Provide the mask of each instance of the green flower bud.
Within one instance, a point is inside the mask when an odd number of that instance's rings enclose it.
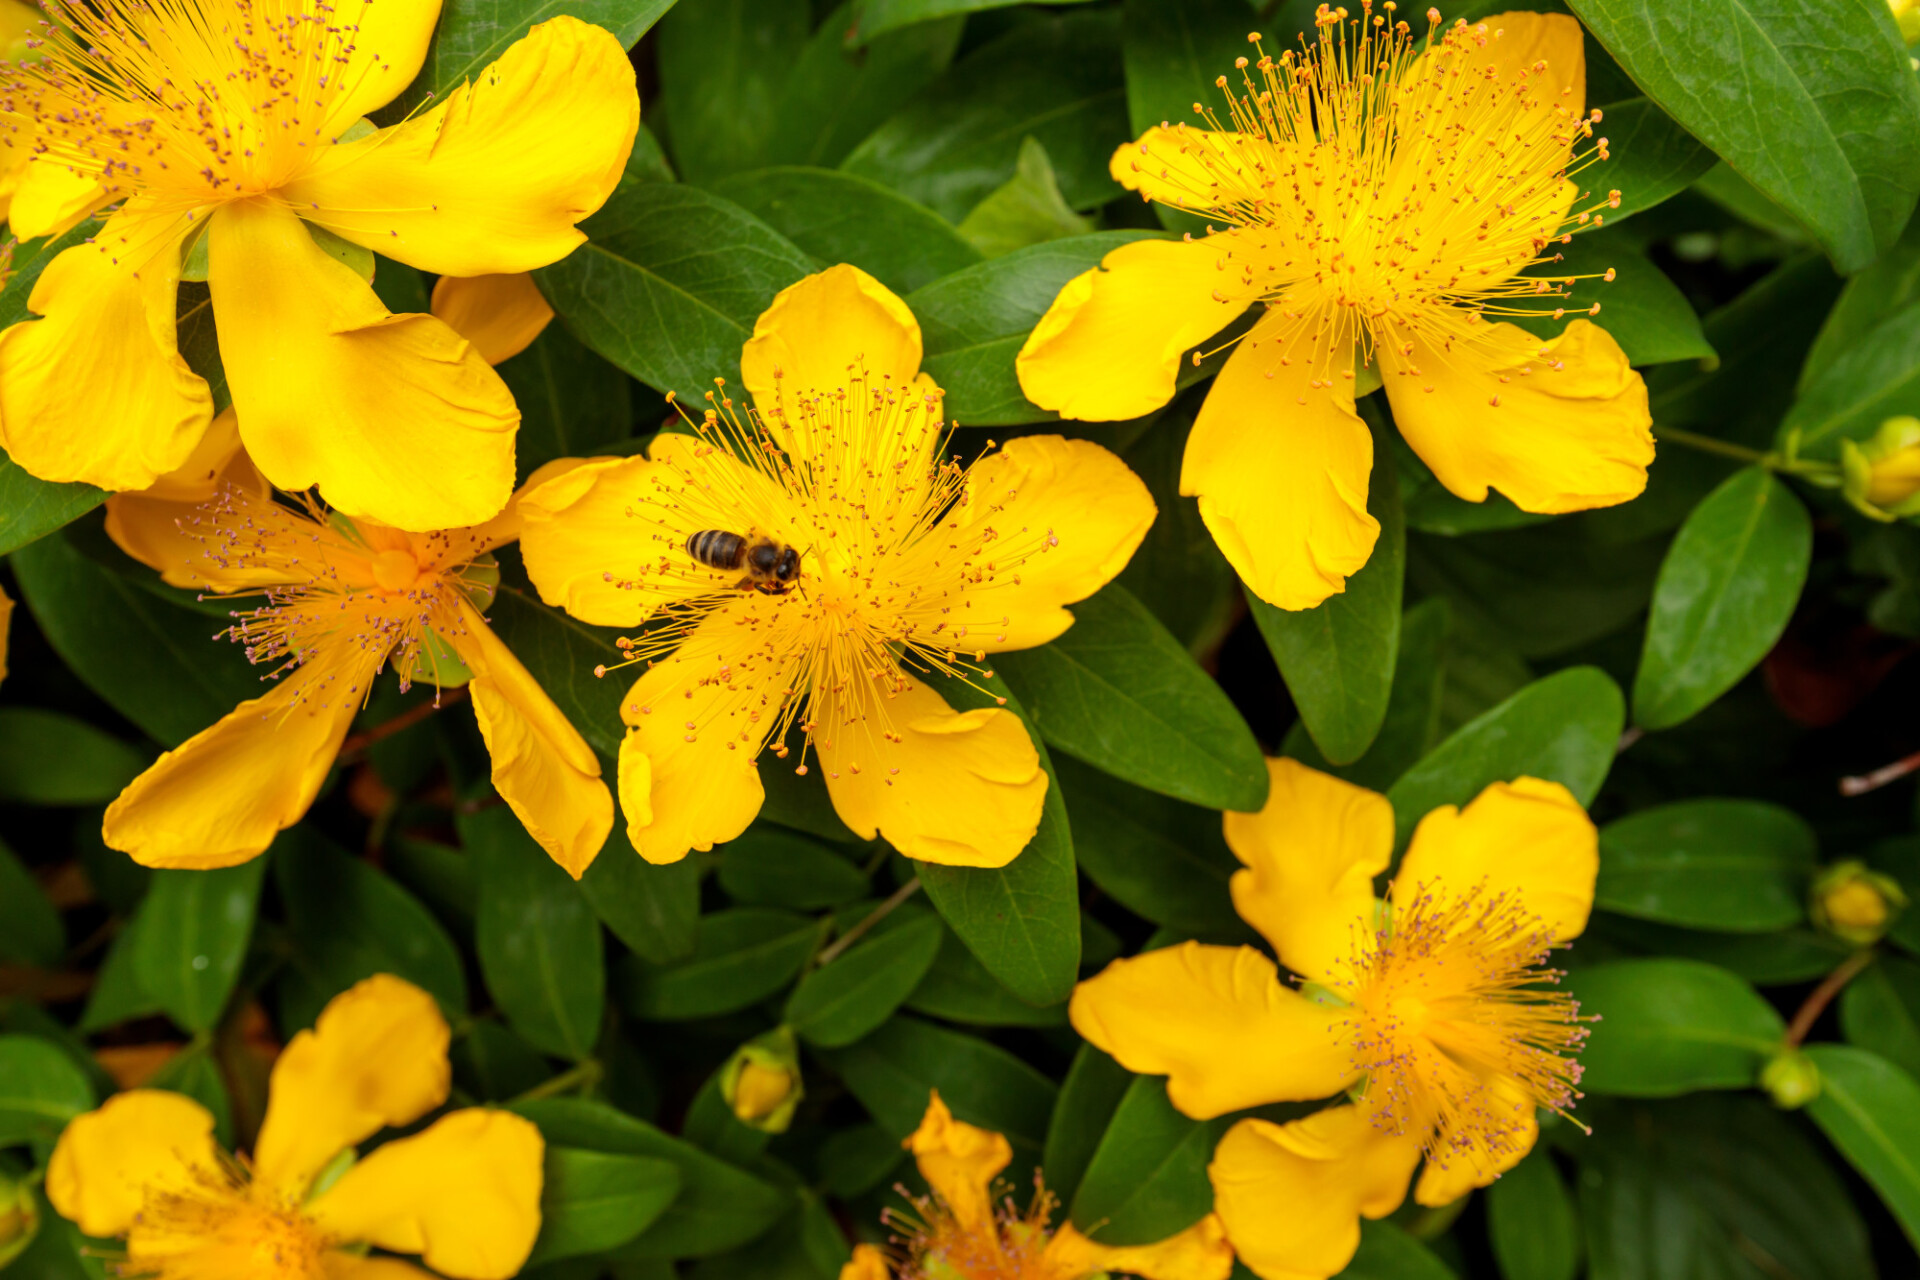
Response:
[[[1906,894],[1891,877],[1872,871],[1858,860],[1847,860],[1826,869],[1815,880],[1810,891],[1810,915],[1817,926],[1835,937],[1858,946],[1869,946],[1880,939],[1907,904]]]
[[[1868,517],[1883,521],[1920,515],[1920,418],[1903,416],[1886,419],[1872,438],[1863,443],[1841,442],[1842,491],[1849,503]]]
[[[742,1045],[722,1068],[718,1080],[723,1100],[742,1123],[768,1133],[785,1132],[804,1093],[796,1043],[792,1031],[782,1026]]]
[[[26,1179],[16,1178],[0,1173],[0,1269],[4,1268],[28,1248],[37,1233],[40,1223],[38,1207],[30,1184]]]
[[[1802,1107],[1817,1098],[1821,1090],[1821,1078],[1817,1067],[1811,1059],[1797,1049],[1787,1047],[1766,1064],[1760,1075],[1760,1084],[1779,1108],[1790,1110]]]

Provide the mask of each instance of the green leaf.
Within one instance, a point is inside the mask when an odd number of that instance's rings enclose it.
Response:
[[[649,864],[633,850],[623,823],[618,823],[607,845],[579,881],[582,894],[596,915],[628,949],[648,963],[665,965],[693,954],[699,914],[700,862],[690,858],[668,865]]]
[[[444,0],[433,38],[418,77],[395,102],[378,113],[378,120],[393,124],[423,105],[439,101],[463,82],[472,81],[534,26],[562,13],[613,31],[623,48],[632,48],[676,0]]]
[[[1380,524],[1380,536],[1365,566],[1349,578],[1344,591],[1305,611],[1282,610],[1247,592],[1248,604],[1317,749],[1333,764],[1350,764],[1366,753],[1384,723],[1397,662],[1405,565],[1405,529],[1390,449],[1375,448],[1376,463],[1368,496],[1368,509]]]
[[[1228,890],[1228,881],[1241,864],[1224,843],[1220,813],[1138,790],[1070,760],[1062,760],[1057,772],[1079,836],[1076,851],[1081,867],[1094,884],[1132,912],[1157,924],[1207,933],[1235,929],[1238,920]]]
[[[0,959],[14,960],[44,968],[57,967],[65,951],[65,934],[60,915],[33,876],[4,842],[0,842]]]
[[[1044,1170],[1048,1188],[1065,1203],[1071,1204],[1114,1116],[1137,1078],[1092,1044],[1081,1043],[1065,1076],[1048,1128],[1044,1151]]]
[[[681,1192],[681,1169],[675,1162],[655,1156],[638,1156],[560,1146],[546,1147],[540,1207],[540,1231],[526,1265],[535,1266],[558,1259],[603,1252],[627,1243],[658,1219]]]
[[[513,812],[503,804],[460,815],[456,824],[475,866],[478,887],[476,949],[487,989],[513,1029],[543,1052],[579,1060],[588,1056],[599,1037],[605,986],[602,938],[598,922],[575,883],[527,833]]]
[[[781,90],[793,64],[794,50],[804,45],[811,31],[811,13],[807,0],[699,0],[676,8],[660,26],[661,105],[666,121],[666,139],[683,178],[698,183],[756,166],[766,135],[779,119]]]
[[[857,45],[874,40],[884,34],[949,16],[962,15],[1012,6],[1023,0],[857,0],[857,21],[847,34],[848,45]],[[1038,0],[1038,2],[1059,5],[1081,3],[1086,0]]]
[[[1787,626],[1806,579],[1812,551],[1812,524],[1802,503],[1766,469],[1756,466],[1736,473],[1709,495],[1685,522],[1662,564],[1632,698],[1636,723],[1649,730],[1667,729],[1692,717],[1733,686],[1764,657]]]
[[[1803,394],[1842,357],[1863,343],[1885,322],[1920,297],[1920,221],[1911,222],[1898,243],[1871,266],[1850,278],[1824,321],[1799,373],[1798,391]]]
[[[1671,959],[1617,961],[1579,969],[1569,985],[1583,1016],[1598,1016],[1581,1056],[1581,1088],[1590,1093],[1663,1098],[1698,1089],[1752,1087],[1761,1065],[1778,1049],[1786,1027],[1775,1009],[1735,975],[1701,962]]]
[[[113,798],[149,764],[146,756],[109,734],[69,715],[37,708],[0,707],[0,800],[50,806],[104,803]]]
[[[1197,499],[1178,493],[1185,443],[1206,387],[1188,391],[1122,452],[1125,461],[1147,486],[1159,513],[1140,546],[1116,581],[1145,605],[1193,654],[1205,656],[1224,638],[1237,617],[1242,594],[1237,575],[1218,550],[1199,513]]]
[[[904,1004],[906,1008],[952,1022],[993,1027],[1020,1026],[1064,1026],[1067,1021],[1066,1008],[1062,1003],[1040,1008],[1027,1004],[1001,984],[952,931],[944,931],[935,961]]]
[[[26,1143],[53,1143],[68,1122],[94,1105],[94,1092],[84,1073],[54,1044],[35,1037],[20,1035],[0,1036],[0,1149]]]
[[[1839,1006],[1841,1029],[1847,1041],[1888,1061],[1911,1075],[1920,1075],[1920,964],[1897,956],[1884,954],[1843,988]]]
[[[1030,135],[1046,148],[1069,206],[1086,210],[1121,193],[1106,171],[1110,155],[1128,137],[1119,54],[1119,16],[1106,11],[1030,21],[970,53],[861,143],[842,162],[845,170],[891,186],[954,223],[1015,173],[1020,140]]]
[[[641,1019],[669,1021],[709,1017],[746,1008],[785,988],[811,956],[821,940],[821,922],[797,914],[760,908],[741,908],[708,914],[698,919],[693,950],[687,959],[663,966],[638,960],[620,965],[624,1007]]]
[[[1581,189],[1599,194],[1618,189],[1622,194],[1621,207],[1603,211],[1608,225],[1654,206],[1685,190],[1717,162],[1713,153],[1629,83],[1620,87],[1624,95],[1605,102],[1599,101],[1601,85],[1590,85],[1589,100],[1603,111],[1604,135],[1610,139],[1611,160],[1595,162],[1580,173]],[[1590,76],[1595,60],[1590,57]]]
[[[1423,1244],[1405,1231],[1389,1222],[1361,1221],[1359,1247],[1352,1260],[1339,1274],[1340,1280],[1457,1280],[1456,1273]]]
[[[1659,806],[1610,823],[1601,830],[1601,867],[1595,891],[1595,906],[1640,918],[1725,932],[1768,932],[1803,922],[1806,882],[1818,855],[1812,828],[1790,810],[1756,800],[1700,799]]]
[[[677,1258],[707,1256],[739,1247],[764,1233],[791,1206],[790,1194],[606,1104],[578,1099],[546,1099],[516,1104],[511,1109],[538,1125],[549,1144],[617,1154],[661,1158],[679,1167],[681,1191],[661,1217],[616,1252],[619,1258]]]
[[[582,456],[631,436],[635,417],[630,378],[590,351],[561,326],[551,325],[524,351],[496,367],[523,414],[516,440],[516,470],[521,484],[541,465],[559,457]]]
[[[1388,793],[1396,814],[1397,842],[1403,844],[1419,820],[1439,805],[1467,803],[1489,784],[1525,775],[1563,783],[1583,806],[1591,804],[1611,764],[1624,721],[1623,700],[1614,682],[1595,667],[1574,667],[1532,683],[1452,734],[1394,784]]]
[[[1587,933],[1567,962],[1585,963],[1579,952],[1591,945],[1637,955],[1676,957],[1700,961],[1729,971],[1756,985],[1771,986],[1809,981],[1823,976],[1849,955],[1852,948],[1808,927],[1763,934],[1734,934],[1701,931],[1618,916],[1602,911],[1593,916]]]
[[[1123,6],[1122,45],[1130,129],[1125,139],[1115,139],[1115,147],[1166,121],[1199,124],[1192,108],[1197,102],[1217,107],[1222,99],[1214,80],[1231,72],[1236,57],[1253,55],[1246,38],[1256,19],[1242,0],[1126,0]],[[1155,209],[1164,225],[1181,229],[1195,228],[1192,217],[1156,204]]]
[[[620,703],[635,678],[630,670],[610,672],[602,678],[594,675],[596,667],[621,661],[624,656],[614,643],[620,631],[583,624],[557,609],[546,607],[530,592],[509,585],[501,587],[487,613],[492,630],[526,667],[547,695],[603,758],[616,757],[626,730],[620,718]]]
[[[1364,754],[1350,764],[1334,765],[1319,752],[1302,720],[1289,729],[1281,753],[1316,768],[1373,790],[1384,792],[1437,742],[1441,731],[1441,699],[1446,668],[1445,648],[1450,619],[1446,600],[1430,598],[1403,613],[1392,686],[1380,730]]]
[[[1832,459],[1838,457],[1841,440],[1865,441],[1887,417],[1920,410],[1920,301],[1913,301],[1893,312],[1843,350],[1829,352],[1827,365],[1805,383],[1800,395],[1780,423],[1779,440],[1797,437],[1799,452],[1808,457]]]
[[[494,1020],[475,1019],[464,1034],[454,1041],[451,1052],[457,1086],[479,1101],[497,1102],[509,1100],[543,1083],[553,1076],[547,1058],[514,1032]]]
[[[1857,271],[1893,243],[1912,212],[1920,181],[1914,141],[1920,137],[1920,92],[1888,14],[1864,4],[1814,8],[1771,0],[1702,0],[1679,9],[1645,0],[1568,0],[1571,8],[1653,101],[1807,228],[1843,272]],[[1751,109],[1757,95],[1767,102],[1763,114]]]
[[[983,1040],[901,1015],[850,1047],[821,1052],[820,1056],[882,1127],[900,1139],[916,1130],[927,1108],[931,1090],[937,1089],[958,1120],[1004,1134],[1013,1143],[1039,1153],[1057,1090],[1054,1084],[1021,1059]]]
[[[982,254],[938,215],[879,183],[828,168],[781,167],[749,171],[715,182],[711,189],[754,215],[821,263],[850,263],[868,272],[890,289],[901,295],[982,261]]]
[[[677,395],[697,407],[717,376],[737,387],[739,354],[757,319],[780,290],[817,269],[813,261],[783,237],[734,204],[702,190],[675,184],[644,182],[624,186],[581,228],[593,238],[560,262],[535,273],[540,289],[579,340],[647,385]]]
[[[1206,1171],[1216,1144],[1231,1122],[1223,1118],[1198,1122],[1180,1113],[1168,1099],[1164,1078],[1135,1077],[1119,1103],[1073,1195],[1070,1215],[1074,1225],[1103,1246],[1150,1245],[1186,1229],[1212,1209],[1215,1196]]]
[[[140,923],[134,957],[140,985],[175,1023],[191,1032],[208,1032],[217,1024],[237,981],[253,930],[267,859],[258,857],[237,866],[207,871],[170,870],[156,872],[140,910]]]
[[[382,972],[401,977],[433,995],[450,1021],[465,1017],[468,993],[461,953],[438,920],[414,897],[381,872],[302,826],[280,836],[273,853],[274,875],[293,947],[288,974],[280,983],[283,1033],[312,1024],[327,1001],[361,980]]]
[[[864,939],[822,967],[804,975],[787,1001],[783,1021],[811,1044],[832,1049],[850,1044],[871,1032],[893,1014],[921,982],[939,951],[946,932],[939,919],[928,916]]]
[[[1808,1115],[1856,1170],[1871,1184],[1902,1226],[1909,1240],[1920,1248],[1920,1081],[1875,1054],[1843,1045],[1809,1045],[1806,1052],[1821,1073],[1821,1093],[1805,1108]]]
[[[231,1147],[234,1142],[234,1100],[209,1042],[198,1042],[189,1045],[166,1061],[148,1082],[148,1086],[182,1094],[199,1103],[214,1117],[214,1136],[222,1146]]]
[[[997,667],[1050,747],[1142,787],[1210,808],[1256,812],[1266,800],[1267,774],[1260,747],[1231,701],[1166,628],[1121,586],[1113,585],[1073,606],[1074,624],[1048,646],[996,655]]]
[[[1490,1242],[1503,1280],[1574,1280],[1580,1261],[1580,1234],[1571,1197],[1548,1151],[1537,1148],[1486,1190]]]
[[[1044,147],[1030,135],[1021,141],[1014,176],[984,197],[958,226],[959,233],[985,257],[995,257],[1038,243],[1091,232],[1097,220],[1076,214],[1061,194],[1053,167]]]
[[[1056,420],[1058,415],[1031,404],[1020,390],[1014,360],[1032,330],[1070,279],[1096,266],[1106,254],[1147,234],[1122,230],[1056,240],[1014,252],[955,273],[913,292],[905,301],[922,326],[925,355],[922,367],[946,393],[946,412],[957,421],[972,426],[1006,425]]]
[[[758,823],[742,835],[720,847],[719,884],[738,903],[804,910],[840,906],[868,895],[868,876],[843,854],[806,836],[766,823]]]
[[[140,980],[142,918],[137,909],[108,951],[96,976],[94,986],[78,1023],[78,1030],[85,1033],[95,1032],[135,1018],[161,1013],[161,1006]]]
[[[163,746],[175,747],[263,691],[259,673],[249,667],[239,647],[213,640],[214,627],[205,615],[170,605],[84,557],[64,538],[45,539],[9,557],[28,607],[55,652],[87,686]]]
[[[1569,316],[1581,316],[1597,303],[1602,309],[1593,321],[1611,335],[1635,366],[1715,357],[1716,353],[1704,334],[1699,316],[1680,289],[1648,258],[1615,233],[1604,231],[1580,235],[1554,251],[1557,260],[1532,274],[1561,277],[1580,276],[1567,295],[1551,300]],[[1513,322],[1544,339],[1559,335],[1566,325],[1550,316],[1516,317]],[[1611,283],[1602,278],[1609,269],[1616,273]]]
[[[959,18],[916,23],[912,28],[886,33],[857,46],[847,38],[855,25],[855,4],[845,2],[830,10],[792,60],[771,121],[762,136],[765,163],[835,166],[861,141],[950,66],[961,39],[965,21]]]

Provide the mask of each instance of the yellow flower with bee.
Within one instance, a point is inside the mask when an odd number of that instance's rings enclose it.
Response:
[[[1392,4],[1363,0],[1359,16],[1320,5],[1316,43],[1239,65],[1245,93],[1230,96],[1230,120],[1156,127],[1115,153],[1110,171],[1127,188],[1221,224],[1203,237],[1132,242],[1066,285],[1017,357],[1021,387],[1034,403],[1075,419],[1112,420],[1145,415],[1172,397],[1181,356],[1253,307],[1258,315],[1213,383],[1188,439],[1181,481],[1226,556],[1255,595],[1281,608],[1308,609],[1335,593],[1368,561],[1379,527],[1366,508],[1374,445],[1354,398],[1383,381],[1400,432],[1451,492],[1478,502],[1494,487],[1528,512],[1566,512],[1624,502],[1642,491],[1653,452],[1646,389],[1615,340],[1583,315],[1543,342],[1505,317],[1567,314],[1563,298],[1573,278],[1553,275],[1554,249],[1576,227],[1599,224],[1617,192],[1581,203],[1573,174],[1606,152],[1605,138],[1583,153],[1599,114],[1586,112],[1581,27],[1567,15],[1512,13],[1436,30],[1419,43]]]

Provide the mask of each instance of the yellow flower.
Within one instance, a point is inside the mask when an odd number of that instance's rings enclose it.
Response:
[[[40,10],[19,0],[0,0],[0,62],[15,62],[32,55],[28,43],[45,20]],[[0,219],[6,216],[16,188],[33,152],[29,141],[0,125]],[[0,270],[0,281],[4,281],[4,272]]]
[[[449,1092],[448,1027],[430,996],[393,976],[378,974],[332,1000],[313,1029],[295,1036],[273,1069],[267,1113],[251,1161],[237,1160],[218,1149],[210,1112],[182,1094],[150,1090],[124,1092],[68,1124],[48,1166],[46,1189],[54,1208],[89,1236],[126,1238],[128,1255],[116,1274],[173,1280],[428,1280],[424,1271],[398,1259],[365,1256],[367,1246],[420,1256],[429,1267],[456,1280],[502,1280],[517,1273],[539,1233],[544,1143],[533,1124],[507,1112],[478,1108],[450,1112],[415,1135],[388,1142],[357,1163],[352,1149],[384,1128],[408,1125],[443,1104]]]
[[[240,447],[239,430],[229,409],[203,439],[197,464],[148,491],[109,499],[107,530],[120,546],[176,586],[266,597],[264,605],[236,613],[229,635],[280,682],[161,758],[123,791],[105,813],[104,839],[146,866],[201,868],[233,865],[258,855],[312,804],[376,675],[391,663],[405,688],[416,677],[446,688],[466,685],[492,758],[492,782],[535,839],[576,879],[592,861],[612,826],[612,802],[594,753],[514,655],[492,634],[483,615],[499,577],[490,552],[516,538],[519,518],[513,505],[487,525],[417,534],[277,500]],[[563,471],[566,464],[548,464],[529,484]]]
[[[361,118],[395,98],[423,64],[440,0],[356,0],[337,11],[328,0],[167,2],[52,0],[43,60],[0,69],[0,132],[37,149],[14,195],[9,218],[22,239],[59,231],[106,202],[125,201],[88,243],[68,249],[45,269],[28,301],[40,317],[0,333],[0,447],[34,476],[134,491],[181,466],[213,418],[210,391],[176,350],[175,297],[186,259],[204,260],[225,371],[252,458],[275,485],[293,491],[319,485],[333,508],[414,531],[477,524],[497,514],[511,493],[518,412],[504,384],[469,343],[431,315],[390,315],[362,276],[301,225],[440,275],[522,272],[558,260],[585,238],[573,225],[602,204],[617,182],[639,123],[632,67],[612,34],[566,15],[542,23],[435,107],[376,131]]]
[[[1360,1217],[1378,1218],[1395,1210],[1423,1153],[1428,1161],[1415,1194],[1420,1204],[1441,1205],[1493,1180],[1532,1148],[1538,1106],[1564,1113],[1578,1096],[1575,1051],[1586,1035],[1571,998],[1546,987],[1560,975],[1541,966],[1550,947],[1567,943],[1586,927],[1598,862],[1596,829],[1565,787],[1531,778],[1489,786],[1467,808],[1439,807],[1420,822],[1385,903],[1374,899],[1373,878],[1388,868],[1394,840],[1394,814],[1385,798],[1283,759],[1270,761],[1271,796],[1260,814],[1226,814],[1225,837],[1244,867],[1230,882],[1236,908],[1308,986],[1299,990],[1280,982],[1274,963],[1258,950],[1188,943],[1118,961],[1077,989],[1069,1009],[1076,1030],[1135,1072],[1169,1075],[1169,1098],[1185,1114],[1202,1119],[1276,1102],[1322,1099],[1350,1089],[1354,1099],[1285,1125],[1243,1118],[1223,1137],[1210,1168],[1218,1211],[1243,1262],[1269,1280],[1334,1276],[1358,1247]]]
[[[1586,116],[1580,24],[1565,15],[1507,13],[1416,44],[1406,24],[1376,15],[1364,0],[1360,20],[1320,6],[1318,44],[1255,63],[1224,127],[1196,103],[1211,129],[1161,125],[1115,153],[1112,175],[1145,198],[1192,210],[1225,227],[1199,239],[1135,241],[1067,284],[1018,355],[1019,379],[1028,398],[1071,419],[1114,420],[1146,414],[1171,398],[1181,356],[1254,305],[1260,314],[1214,382],[1186,445],[1182,480],[1223,552],[1259,597],[1289,610],[1316,606],[1367,562],[1379,528],[1365,508],[1374,447],[1353,400],[1383,380],[1400,432],[1451,492],[1477,502],[1494,486],[1528,512],[1565,512],[1627,501],[1642,491],[1653,450],[1645,386],[1611,336],[1583,318],[1547,342],[1497,317],[1553,314],[1571,279],[1516,274],[1544,262],[1569,226],[1601,220],[1575,211],[1574,173],[1596,153],[1575,152],[1600,113]]]
[[[1848,439],[1841,441],[1842,491],[1849,503],[1864,514],[1881,521],[1920,516],[1920,418],[1904,415],[1886,419],[1871,438],[1861,444]]]
[[[1148,1280],[1227,1280],[1234,1260],[1218,1216],[1211,1213],[1180,1233],[1152,1244],[1126,1247],[1105,1246],[1088,1239],[1067,1222],[1049,1230],[1055,1199],[1037,1181],[1034,1197],[1025,1213],[1016,1211],[1009,1197],[995,1204],[994,1181],[1012,1160],[1012,1149],[1005,1136],[956,1121],[935,1090],[919,1129],[906,1142],[932,1194],[914,1201],[912,1214],[887,1211],[884,1221],[898,1232],[906,1256],[892,1274],[938,1280],[1085,1280],[1108,1272],[1140,1276]],[[873,1245],[860,1244],[841,1272],[840,1280],[889,1280],[887,1255]]]
[[[1122,569],[1156,514],[1145,486],[1108,450],[1055,436],[1021,437],[968,468],[945,461],[940,392],[920,370],[921,331],[905,304],[868,275],[844,264],[803,280],[777,296],[743,351],[742,371],[756,408],[739,415],[724,392],[691,434],[662,433],[644,458],[595,460],[529,493],[522,504],[524,562],[543,599],[592,624],[650,629],[625,645],[631,661],[650,663],[621,705],[629,731],[620,751],[619,790],[633,845],[651,862],[671,862],[741,834],[764,798],[755,757],[770,739],[785,760],[785,731],[796,722],[818,755],[839,817],[866,839],[881,834],[908,857],[952,865],[1002,867],[1036,831],[1047,781],[1022,721],[999,707],[956,712],[906,664],[967,675],[990,653],[1045,644],[1073,623],[1064,606],[1094,593]],[[689,554],[689,537],[711,529],[767,541],[798,556],[791,589],[763,594],[739,570],[713,570]]]
[[[526,349],[553,319],[554,313],[528,273],[515,273],[470,277],[441,276],[434,287],[430,311],[471,342],[490,365],[497,365]]]

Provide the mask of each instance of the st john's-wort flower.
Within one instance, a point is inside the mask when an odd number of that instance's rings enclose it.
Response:
[[[421,68],[441,7],[433,0],[106,0],[48,0],[49,24],[31,59],[0,68],[0,137],[34,152],[14,190],[9,219],[21,239],[61,232],[104,204],[124,201],[88,241],[64,250],[37,279],[27,305],[37,317],[0,332],[0,447],[35,477],[134,491],[177,469],[201,441],[214,414],[210,389],[176,349],[175,295],[187,261],[203,257],[222,361],[251,458],[276,486],[292,491],[318,486],[332,508],[415,531],[471,525],[493,518],[511,493],[518,412],[505,385],[468,341],[432,315],[391,315],[358,272],[319,243],[308,227],[437,274],[466,277],[526,271],[560,259],[585,238],[575,227],[613,191],[639,126],[633,69],[613,34],[567,15],[541,23],[438,104],[377,131],[362,118],[397,97]]]
[[[842,1267],[840,1280],[909,1280],[1088,1280],[1106,1274],[1125,1274],[1151,1280],[1227,1280],[1234,1260],[1217,1216],[1210,1212],[1194,1225],[1158,1242],[1128,1247],[1099,1245],[1067,1222],[1050,1227],[1056,1199],[1038,1182],[1027,1210],[1018,1210],[1008,1196],[996,1195],[995,1181],[1013,1160],[1012,1147],[1004,1135],[957,1121],[935,1090],[918,1130],[905,1141],[931,1194],[913,1201],[911,1212],[888,1210],[883,1221],[895,1231],[892,1267],[887,1252],[871,1244],[856,1245],[853,1259]]]
[[[1374,897],[1374,878],[1389,867],[1396,824],[1387,798],[1284,759],[1270,760],[1271,798],[1259,814],[1226,814],[1225,838],[1244,867],[1230,881],[1235,907],[1306,986],[1283,984],[1272,961],[1256,949],[1187,943],[1118,961],[1077,988],[1069,1009],[1082,1036],[1135,1072],[1167,1075],[1169,1099],[1196,1120],[1272,1103],[1311,1101],[1350,1091],[1353,1097],[1289,1124],[1242,1118],[1222,1138],[1210,1169],[1218,1211],[1241,1261],[1268,1280],[1332,1276],[1344,1268],[1359,1243],[1359,1217],[1380,1218],[1400,1205],[1416,1165],[1427,1160],[1414,1195],[1424,1205],[1445,1205],[1518,1163],[1538,1137],[1537,1107],[1566,1114],[1575,1102],[1585,1024],[1544,959],[1585,929],[1598,867],[1598,832],[1578,802],[1560,784],[1529,778],[1491,785],[1463,809],[1444,805],[1421,820],[1384,902]]]
[[[1577,227],[1599,224],[1619,193],[1608,192],[1583,211],[1572,175],[1607,150],[1606,138],[1580,152],[1600,114],[1586,112],[1581,26],[1567,15],[1506,13],[1417,42],[1392,5],[1362,0],[1360,18],[1320,6],[1317,43],[1238,65],[1245,93],[1232,94],[1225,124],[1195,103],[1208,128],[1163,124],[1115,153],[1110,171],[1123,186],[1221,225],[1205,236],[1128,243],[1064,287],[1017,357],[1022,388],[1034,403],[1074,419],[1117,420],[1148,413],[1172,397],[1181,356],[1254,306],[1259,314],[1215,380],[1188,438],[1181,483],[1240,576],[1261,599],[1290,610],[1316,606],[1367,562],[1379,529],[1366,507],[1374,446],[1354,396],[1383,381],[1400,432],[1450,492],[1476,502],[1496,487],[1525,511],[1558,513],[1625,502],[1642,491],[1653,452],[1646,388],[1613,338],[1584,317],[1544,342],[1503,317],[1563,316],[1570,278],[1552,274],[1556,246]]]
[[[786,761],[790,726],[803,734],[798,773],[812,748],[840,818],[865,838],[881,835],[909,857],[950,865],[1005,866],[1036,832],[1047,780],[1023,722],[999,706],[956,711],[914,669],[974,677],[989,654],[1047,643],[1074,621],[1064,606],[1093,594],[1123,568],[1156,514],[1146,487],[1113,453],[1085,441],[1023,436],[967,467],[942,455],[951,438],[938,390],[920,369],[922,334],[905,304],[865,273],[844,264],[807,278],[778,294],[743,351],[742,373],[754,407],[739,413],[723,388],[692,434],[661,433],[645,457],[594,460],[526,494],[522,502],[524,563],[543,599],[592,624],[647,629],[622,642],[631,662],[649,664],[621,704],[628,731],[619,756],[619,794],[633,844],[650,862],[671,862],[742,834],[765,799],[757,762],[764,744]],[[769,595],[744,584],[741,571],[709,569],[687,551],[690,536],[715,529],[796,551],[799,574],[789,590]]]
[[[539,1233],[544,1143],[535,1125],[508,1112],[479,1108],[452,1111],[416,1134],[388,1142],[356,1162],[353,1149],[385,1128],[410,1124],[446,1102],[450,1085],[448,1026],[429,995],[398,978],[377,974],[332,1000],[313,1029],[295,1036],[272,1070],[267,1111],[251,1159],[231,1157],[215,1143],[212,1113],[182,1094],[145,1089],[121,1093],[67,1125],[48,1167],[46,1189],[54,1208],[89,1236],[125,1238],[126,1254],[107,1269],[132,1280],[432,1280],[427,1272],[397,1258],[367,1255],[367,1246],[418,1256],[435,1271],[456,1280],[503,1280],[518,1273]]]

